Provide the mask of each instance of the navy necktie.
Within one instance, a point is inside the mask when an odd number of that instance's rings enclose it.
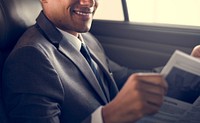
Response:
[[[99,72],[98,73],[96,66],[95,68],[94,62],[93,62],[89,52],[89,50],[85,44],[83,43],[82,42],[81,49],[80,51],[87,61],[92,69],[101,87],[105,95],[106,95],[104,86],[103,85]]]

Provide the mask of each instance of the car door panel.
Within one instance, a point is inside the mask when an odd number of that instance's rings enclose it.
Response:
[[[183,51],[187,53],[190,53],[193,47],[200,44],[200,30],[198,29],[180,28],[176,27],[172,27],[153,25],[147,25],[137,24],[126,22],[109,21],[95,20],[91,29],[91,33],[95,35],[95,36],[101,43],[105,49],[106,53],[111,59],[120,64],[131,68],[138,69],[152,69],[156,67],[165,65],[168,60],[172,54],[176,49]]]

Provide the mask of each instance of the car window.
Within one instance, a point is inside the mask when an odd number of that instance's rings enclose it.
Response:
[[[166,24],[179,25],[200,26],[200,0],[100,0],[100,5],[95,16],[95,19],[112,20],[124,21],[124,16],[123,12],[122,1],[126,1],[127,5],[129,20],[129,21],[137,23],[158,24]]]
[[[134,22],[153,23],[170,24],[181,25],[185,25],[200,26],[200,0],[127,0],[127,4],[128,8],[129,16],[130,21]]]
[[[95,14],[94,19],[107,20],[113,20],[120,21],[124,20],[123,10],[122,8],[122,4],[121,0],[99,0],[99,6]]]

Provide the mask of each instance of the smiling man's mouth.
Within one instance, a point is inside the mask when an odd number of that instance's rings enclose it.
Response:
[[[79,9],[74,9],[73,12],[78,15],[84,16],[88,16],[92,14],[93,14],[94,10],[94,8],[83,8]]]
[[[93,13],[89,12],[84,12],[78,11],[74,11],[76,14],[84,16],[87,16]]]

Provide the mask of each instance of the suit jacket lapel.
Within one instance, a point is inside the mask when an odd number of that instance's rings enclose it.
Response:
[[[108,89],[113,91],[111,92],[107,92],[107,95],[111,95],[109,94],[114,93],[114,95],[117,94],[118,90],[117,85],[116,86],[115,81],[113,77],[112,73],[106,65],[107,65],[107,62],[103,60],[101,60],[101,58],[104,59],[105,57],[106,56],[102,56],[102,53],[94,52],[92,51],[94,50],[90,50],[91,54],[92,57],[101,69],[105,74],[107,79],[108,79],[109,84],[109,88],[111,89]],[[111,88],[112,86],[112,90]]]
[[[86,60],[83,57],[80,52],[77,51],[63,36],[50,21],[46,17],[42,11],[39,16],[36,20],[37,21],[36,25],[40,28],[38,28],[43,35],[53,44],[58,48],[58,50],[71,60],[80,70],[86,78],[90,84],[94,89],[96,92],[101,98],[104,102],[105,104],[108,102],[95,76]]]
[[[103,48],[99,48],[102,47],[97,45],[99,45],[98,42],[95,37],[94,38],[91,34],[87,33],[89,34],[84,33],[86,34],[82,34],[82,38],[83,37],[85,42],[88,46],[92,57],[98,64],[101,69],[105,74],[107,78],[109,83],[108,82],[109,86],[109,91],[110,91],[109,93],[112,98],[119,92],[117,91],[119,91],[114,79],[112,73],[109,68],[108,64],[106,60],[106,57],[104,53]],[[97,47],[94,47],[95,46]]]
[[[84,38],[82,37],[86,38],[81,40],[84,40],[86,44],[87,44],[92,57],[95,61],[95,62],[99,63],[97,64],[101,66],[100,67],[104,70],[105,73],[110,75],[111,72],[110,71],[108,67],[107,66],[107,62],[105,61],[105,57],[103,53],[101,52],[95,51],[97,50],[95,49],[99,47],[95,47],[97,45],[94,45],[95,40],[94,39],[87,36],[85,35],[87,34],[83,34],[83,37],[81,35],[81,38]],[[88,41],[89,39],[90,41],[90,42]]]
[[[70,59],[74,62],[74,63],[80,70],[86,78],[90,84],[102,99],[104,102],[108,102],[98,82],[98,81],[95,76],[94,73],[93,73],[91,68],[88,63],[85,59],[81,54],[81,53],[76,50],[72,45],[71,47],[71,44],[65,40],[64,40],[60,42],[59,47],[58,49]]]

